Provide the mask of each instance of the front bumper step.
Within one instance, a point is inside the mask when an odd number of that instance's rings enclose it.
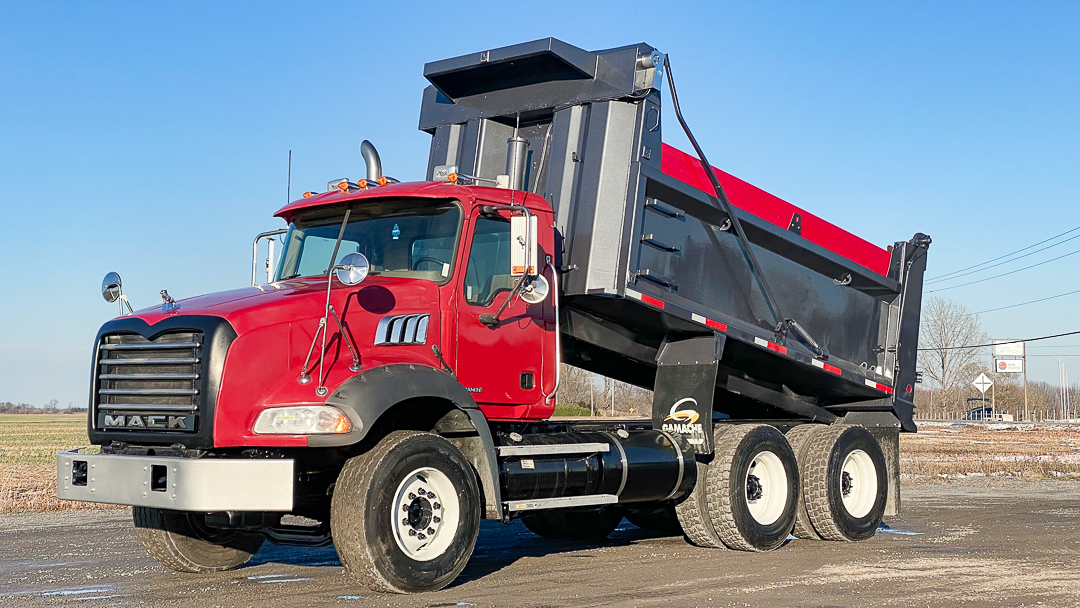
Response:
[[[82,454],[81,448],[59,453],[57,457],[57,499],[137,506],[196,512],[245,511],[273,511],[288,512],[293,509],[294,461],[287,459],[190,458],[105,454]]]

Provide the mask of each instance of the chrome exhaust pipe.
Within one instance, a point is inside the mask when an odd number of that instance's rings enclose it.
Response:
[[[381,159],[374,145],[369,141],[365,139],[360,146],[360,152],[366,164],[366,180],[376,182],[382,175]]]

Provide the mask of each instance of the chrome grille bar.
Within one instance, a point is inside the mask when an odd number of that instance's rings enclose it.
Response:
[[[100,364],[105,365],[161,365],[184,364],[199,364],[200,358],[185,357],[183,358],[154,358],[104,359],[100,360]]]
[[[194,380],[199,378],[199,374],[195,373],[161,373],[139,374],[121,374],[103,373],[97,377],[102,380]]]
[[[100,389],[98,394],[107,395],[180,395],[189,396],[198,394],[198,389],[178,389],[166,388],[162,389],[154,388],[143,388],[139,389]]]
[[[198,410],[197,406],[192,405],[142,404],[103,404],[98,406],[98,409],[102,411],[127,411],[150,412],[177,412],[192,413]]]
[[[180,349],[189,349],[201,346],[201,344],[194,342],[184,342],[182,343],[134,343],[104,344],[100,345],[100,350],[157,350]]]

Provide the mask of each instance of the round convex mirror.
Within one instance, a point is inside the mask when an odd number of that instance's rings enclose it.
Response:
[[[520,298],[528,304],[539,304],[545,300],[550,290],[548,282],[543,275],[536,275],[529,284],[523,287]]]
[[[120,297],[121,293],[122,282],[118,273],[114,272],[110,272],[105,275],[102,284],[102,297],[108,302],[114,302]]]
[[[368,260],[362,253],[351,253],[342,257],[337,266],[336,275],[339,281],[348,286],[353,286],[358,284],[364,280],[368,274],[370,269],[370,265]]]

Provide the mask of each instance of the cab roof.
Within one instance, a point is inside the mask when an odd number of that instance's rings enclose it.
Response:
[[[438,199],[456,199],[470,204],[479,199],[486,203],[501,204],[525,204],[530,210],[551,212],[551,205],[540,196],[526,192],[490,187],[457,185],[433,181],[396,183],[383,186],[374,186],[347,191],[333,191],[316,194],[295,200],[275,212],[274,216],[283,218],[287,222],[291,222],[293,216],[299,211],[313,208],[330,206],[357,201],[395,197],[408,197]]]

